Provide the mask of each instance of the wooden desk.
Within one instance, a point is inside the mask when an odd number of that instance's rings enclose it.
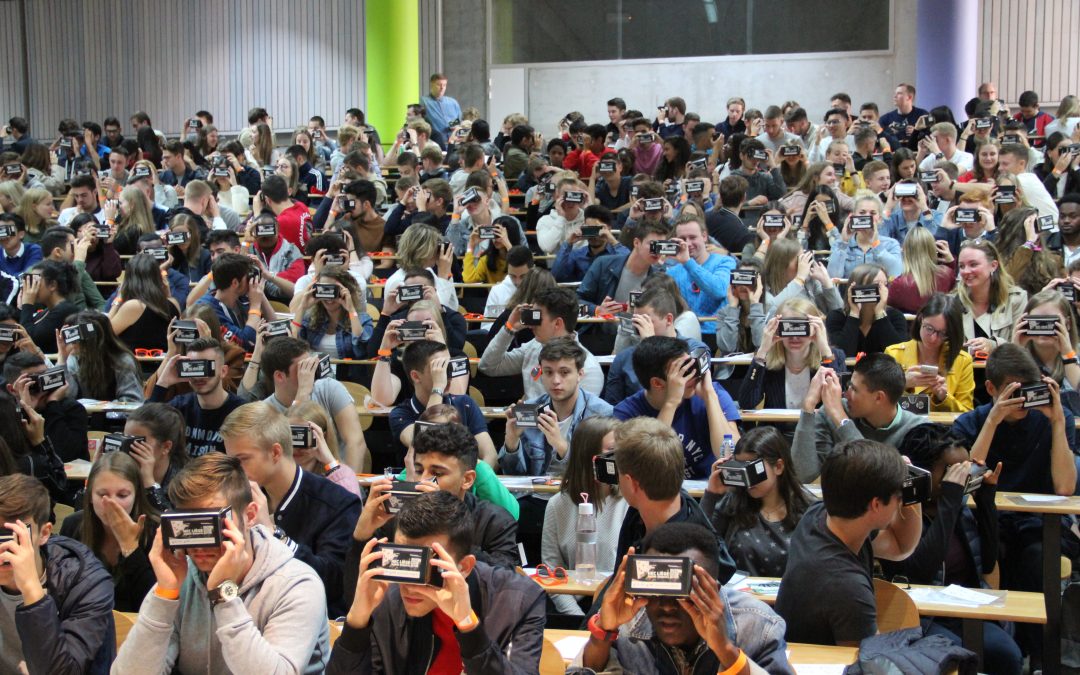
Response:
[[[796,669],[801,664],[840,664],[849,665],[855,662],[858,657],[859,648],[815,645],[799,643],[788,643],[789,661]],[[589,638],[588,631],[556,629],[545,629],[544,638],[557,645],[559,640],[566,638]],[[574,658],[563,658],[568,665]]]

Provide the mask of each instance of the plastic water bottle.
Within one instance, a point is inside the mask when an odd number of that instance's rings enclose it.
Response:
[[[725,434],[721,449],[720,459],[733,457],[735,450],[735,444],[733,440],[733,436],[729,434]]]
[[[596,523],[593,503],[584,502],[578,505],[577,536],[574,573],[577,579],[583,581],[591,581],[595,579],[596,573],[597,548],[596,535]]]

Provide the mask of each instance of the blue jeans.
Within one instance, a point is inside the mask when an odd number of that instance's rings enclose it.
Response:
[[[983,663],[980,672],[992,675],[1021,675],[1023,658],[1019,647],[1011,635],[995,622],[982,621],[984,642]],[[959,619],[934,619],[924,626],[927,635],[942,635],[955,644],[962,646],[962,641],[958,634],[962,630]]]

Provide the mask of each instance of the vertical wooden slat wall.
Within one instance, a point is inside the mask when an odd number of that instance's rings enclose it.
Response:
[[[1029,89],[1038,92],[1042,106],[1052,107],[1068,94],[1080,94],[1080,48],[1075,37],[1080,33],[1080,11],[1075,0],[982,0],[979,58],[980,81],[992,80],[997,84],[1000,97],[1014,105],[1022,92]]]
[[[23,78],[20,37],[19,32],[19,15],[17,2],[0,2],[0,123],[5,124],[11,116],[25,116],[25,106],[23,100]]]
[[[201,108],[213,112],[217,128],[231,134],[246,126],[248,108],[264,106],[274,118],[276,131],[305,125],[310,114],[321,114],[330,126],[338,125],[348,107],[364,107],[363,1],[352,0],[28,0],[32,126],[52,133],[61,117],[100,120],[111,115],[120,118],[127,132],[127,118],[137,110],[146,110],[157,129],[176,135],[185,119]],[[21,58],[19,54],[17,3],[0,1],[0,90],[13,94],[21,109]],[[0,115],[21,113],[12,106],[1,106]]]

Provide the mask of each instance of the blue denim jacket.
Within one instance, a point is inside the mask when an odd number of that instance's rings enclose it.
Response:
[[[721,587],[720,591],[729,641],[745,652],[747,657],[771,675],[793,675],[794,671],[787,658],[786,627],[784,620],[769,607],[746,593]],[[675,675],[679,673],[669,649],[654,636],[651,622],[643,608],[634,619],[620,628],[618,638],[610,654],[607,670],[620,666],[626,673],[655,673],[659,675]],[[702,639],[691,655],[693,675],[714,675],[721,670],[719,660]],[[582,665],[582,654],[574,660],[574,665]]]
[[[508,453],[505,443],[500,449],[498,457],[500,467],[505,475],[530,475],[539,476],[548,474],[554,459],[553,449],[539,428],[523,428],[517,451]],[[612,416],[613,409],[611,405],[599,397],[579,388],[577,399],[567,434],[567,442],[572,437],[577,425],[585,418],[600,416]],[[524,402],[528,403],[550,403],[550,396],[546,393]],[[555,460],[556,464],[565,465],[569,458],[568,452],[564,460]]]
[[[351,331],[351,325],[346,322],[338,322],[335,340],[338,358],[361,359],[366,358],[366,343],[370,338],[373,331],[373,324],[371,318],[365,311],[359,314],[362,328],[360,336],[352,336]],[[299,337],[315,349],[326,334],[325,325],[312,328],[310,316],[303,319]]]

